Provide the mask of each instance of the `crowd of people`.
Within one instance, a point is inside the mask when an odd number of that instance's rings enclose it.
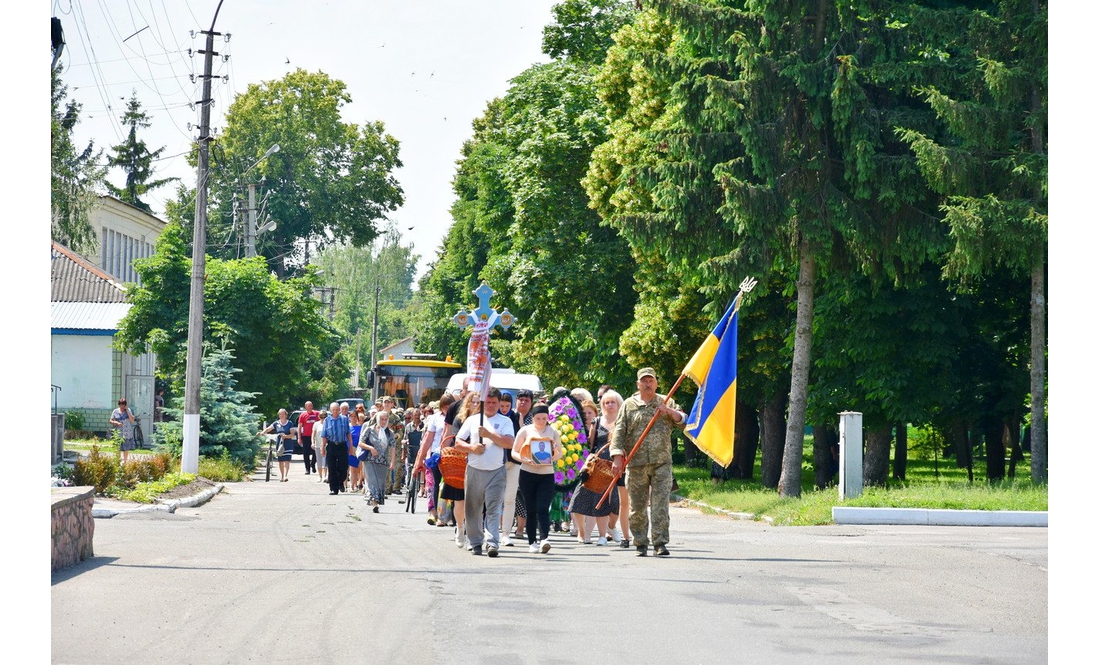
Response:
[[[308,401],[296,422],[288,421],[286,410],[280,410],[278,420],[259,433],[276,434],[282,444],[278,463],[282,482],[287,480],[295,439],[302,450],[306,474],[316,474],[334,496],[342,492],[360,492],[376,514],[389,496],[404,494],[406,485],[426,500],[428,525],[454,529],[454,544],[476,555],[498,556],[502,548],[526,541],[529,553],[549,553],[551,531],[567,532],[580,543],[635,549],[637,556],[669,555],[669,499],[672,488],[671,431],[684,426],[686,414],[657,391],[658,380],[653,368],[642,368],[637,375],[637,391],[626,399],[609,385],[601,386],[595,399],[585,388],[557,388],[549,395],[520,389],[515,396],[490,387],[484,399],[465,382],[458,394],[445,393],[440,400],[398,409],[392,397],[384,396],[371,405],[334,403],[319,411]],[[590,453],[587,462],[570,484],[556,482],[555,465],[566,455],[561,433],[552,425],[551,404],[567,398],[577,405]],[[618,479],[606,496],[585,486],[596,459],[608,460]],[[446,478],[440,460],[457,455],[465,460],[464,474]],[[627,458],[648,426],[650,430],[628,462]]]

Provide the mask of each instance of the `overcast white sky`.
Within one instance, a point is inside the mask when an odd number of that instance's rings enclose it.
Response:
[[[229,60],[215,60],[215,75],[228,75],[228,83],[216,78],[213,85],[212,128],[224,128],[223,115],[236,94],[244,92],[249,84],[274,80],[299,67],[344,81],[353,101],[344,110],[344,122],[384,121],[388,132],[400,141],[403,166],[396,174],[405,192],[406,203],[392,215],[405,240],[421,255],[418,277],[432,259],[450,223],[451,181],[462,142],[472,136],[471,121],[482,113],[488,101],[506,92],[509,80],[534,63],[547,61],[540,49],[543,26],[549,22],[553,0],[331,0],[317,3],[286,0],[224,0],[214,30],[231,35],[229,42],[217,37],[214,50]],[[70,96],[84,105],[76,136],[82,143],[91,138],[104,149],[119,142],[125,133],[118,121],[133,90],[154,124],[141,135],[150,149],[165,148],[157,176],[177,176],[193,187],[196,175],[184,158],[197,131],[201,80],[190,76],[202,72],[203,56],[193,53],[205,45],[199,30],[209,29],[219,0],[51,0],[52,14],[62,19],[67,43],[61,61]],[[144,197],[159,215],[175,190],[170,184]],[[123,184],[123,172],[114,168],[109,177],[115,185]]]

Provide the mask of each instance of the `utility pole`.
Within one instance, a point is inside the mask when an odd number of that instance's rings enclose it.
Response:
[[[375,283],[375,302],[373,322],[372,341],[371,363],[372,369],[377,363],[377,345],[378,323],[378,315],[380,291],[380,284],[376,275]],[[379,396],[377,393],[377,376],[374,383],[371,387],[371,400],[377,400]]]
[[[207,183],[209,172],[209,161],[211,86],[213,57],[217,55],[213,50],[215,36],[221,34],[213,31],[223,0],[219,0],[210,29],[202,32],[206,37],[206,49],[198,52],[205,54],[203,81],[203,95],[200,101],[201,117],[199,137],[199,161],[197,169],[196,206],[192,254],[192,272],[185,379],[185,399],[181,472],[198,474],[200,418],[200,392],[203,334],[204,287],[205,279],[205,240],[207,221]]]
[[[246,225],[246,258],[251,258],[256,256],[257,228],[256,189],[255,184],[250,183],[248,186],[248,211]]]

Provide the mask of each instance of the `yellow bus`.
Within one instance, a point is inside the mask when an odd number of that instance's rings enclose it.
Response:
[[[445,360],[440,360],[433,354],[415,354],[405,354],[399,359],[390,357],[377,363],[368,375],[368,384],[371,388],[373,399],[387,395],[394,397],[395,406],[404,409],[411,405],[425,403],[440,399],[446,389],[451,376],[464,370],[464,366],[454,361],[449,357]]]

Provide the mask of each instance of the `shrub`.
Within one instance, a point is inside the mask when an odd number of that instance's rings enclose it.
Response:
[[[226,451],[219,457],[200,457],[198,470],[199,476],[215,482],[238,482],[247,478],[247,471],[244,465],[231,457]]]
[[[123,488],[133,488],[139,483],[160,480],[170,471],[173,465],[173,460],[171,456],[165,453],[160,453],[146,459],[134,459],[122,464],[116,481],[117,485]]]
[[[82,431],[85,430],[85,415],[82,411],[65,412],[65,425],[66,429]]]
[[[114,484],[119,472],[119,460],[112,454],[106,454],[100,451],[98,446],[93,446],[91,453],[86,459],[77,460],[74,466],[73,477],[74,484],[82,486],[94,486],[97,494],[105,494],[110,486]]]

